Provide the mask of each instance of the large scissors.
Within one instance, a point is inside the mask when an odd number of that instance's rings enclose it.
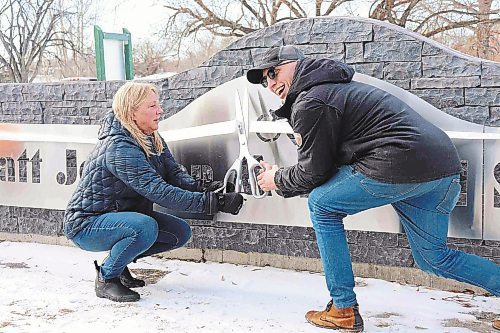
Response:
[[[248,120],[249,110],[249,97],[247,88],[245,87],[243,103],[242,105],[238,89],[235,93],[235,110],[236,114],[235,119],[239,142],[239,155],[232,165],[226,173],[224,179],[224,193],[226,192],[227,184],[231,177],[235,176],[235,192],[243,191],[242,186],[243,163],[246,159],[249,180],[252,196],[258,199],[266,197],[268,193],[261,190],[258,185],[255,173],[260,166],[259,162],[250,154],[248,146],[249,118]]]

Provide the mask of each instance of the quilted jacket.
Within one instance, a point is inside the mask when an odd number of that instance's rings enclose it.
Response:
[[[150,214],[154,203],[175,211],[180,211],[192,213],[215,214],[217,204],[210,194],[201,192],[200,186],[191,176],[183,171],[173,157],[165,143],[163,152],[159,154],[148,157],[138,144],[115,116],[111,111],[105,118],[98,135],[99,141],[85,162],[80,181],[67,207],[64,218],[64,233],[70,239],[91,222],[88,218],[110,212],[131,211]]]

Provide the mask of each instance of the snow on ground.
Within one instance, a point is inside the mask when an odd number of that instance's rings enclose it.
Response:
[[[274,332],[330,332],[307,324],[304,313],[311,309],[323,309],[328,301],[324,278],[321,274],[243,265],[189,262],[156,258],[147,258],[129,266],[133,272],[149,281],[146,287],[137,289],[141,295],[141,301],[134,303],[116,303],[96,297],[94,293],[95,272],[92,263],[94,259],[102,260],[106,254],[86,252],[77,248],[29,243],[0,242],[0,332],[122,332],[217,332],[257,332],[261,333]],[[500,298],[446,292],[398,284],[375,279],[356,279],[356,290],[365,324],[365,332],[492,332],[491,319],[500,313]]]

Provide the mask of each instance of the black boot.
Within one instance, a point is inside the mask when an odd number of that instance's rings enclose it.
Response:
[[[97,273],[95,284],[95,288],[96,296],[102,298],[106,298],[116,302],[132,302],[140,300],[140,294],[124,286],[121,282],[119,277],[114,278],[110,279],[103,279],[100,275],[100,266],[97,265],[97,261],[94,261],[95,266]]]
[[[125,268],[120,276],[120,280],[123,285],[128,288],[132,288],[143,287],[145,286],[145,281],[140,279],[134,278],[131,274],[130,270],[126,266]]]

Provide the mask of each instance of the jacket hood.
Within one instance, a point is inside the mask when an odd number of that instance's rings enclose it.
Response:
[[[120,135],[125,135],[129,136],[130,132],[126,129],[123,126],[116,116],[113,111],[110,111],[105,117],[101,125],[98,135],[98,139],[102,140],[103,139],[109,136]]]
[[[323,59],[310,58],[306,58],[298,62],[295,71],[293,80],[284,104],[281,108],[276,111],[276,116],[290,118],[291,107],[300,93],[309,89],[314,86],[321,85],[327,83],[346,83],[351,81],[355,71],[349,66],[341,62],[335,60],[322,58]]]

